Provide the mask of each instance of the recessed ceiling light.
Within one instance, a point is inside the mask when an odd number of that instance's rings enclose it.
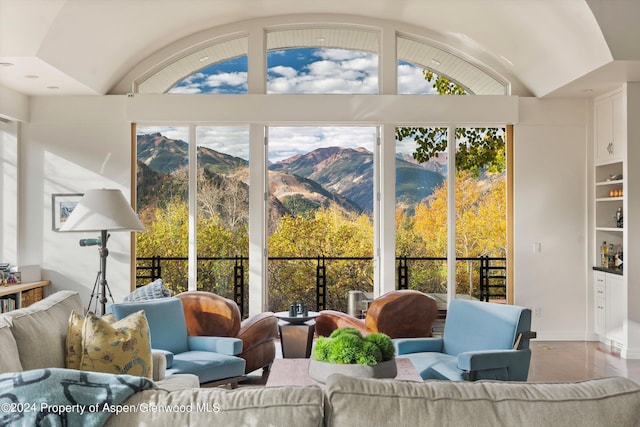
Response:
[[[441,65],[441,61],[437,59],[434,58],[430,61],[434,64],[437,65]]]
[[[209,56],[204,56],[200,58],[199,61],[202,62],[207,61],[209,58]]]
[[[40,77],[37,75],[25,75],[25,78],[34,79],[36,79]]]
[[[8,62],[0,62],[0,66],[5,67],[10,67],[15,65],[15,64]]]

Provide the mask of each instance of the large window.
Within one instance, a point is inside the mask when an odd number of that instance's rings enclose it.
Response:
[[[348,290],[384,292],[398,286],[418,289],[436,296],[442,308],[453,297],[482,298],[481,284],[486,287],[486,258],[505,259],[504,134],[496,128],[462,128],[454,111],[443,117],[430,96],[417,116],[416,97],[392,95],[508,95],[509,83],[494,72],[454,49],[388,26],[315,22],[311,24],[261,26],[255,23],[230,34],[215,34],[190,49],[178,50],[171,61],[135,81],[134,89],[142,93],[199,94],[197,119],[179,111],[181,126],[138,126],[138,209],[149,231],[137,235],[137,257],[177,258],[162,268],[162,276],[175,291],[198,287],[231,297],[241,288],[259,301],[251,310],[285,310],[293,300],[303,300],[308,306],[346,311]],[[381,111],[392,108],[387,115],[365,108],[371,98]],[[338,99],[341,104],[333,111],[326,108]],[[172,103],[186,98],[168,95]],[[464,122],[482,123],[483,118]],[[382,205],[395,199],[395,206]],[[167,116],[157,120],[172,123]]]
[[[447,181],[449,174],[446,142],[441,151],[426,161],[420,161],[413,158],[419,145],[412,137],[396,141],[396,255],[398,259],[398,269],[405,274],[399,276],[399,287],[406,287],[428,293],[438,300],[440,308],[445,308],[447,299],[448,209],[448,190]],[[435,127],[424,127],[425,131],[434,133]],[[447,136],[445,131],[441,137],[446,140]]]
[[[268,242],[269,264],[269,306],[274,311],[285,310],[295,299],[315,308],[318,282],[326,281],[326,306],[346,312],[348,290],[373,291],[373,276],[374,144],[377,128],[367,127],[269,127],[269,165]]]
[[[197,247],[197,288],[232,298],[237,279],[242,284],[249,280],[243,269],[248,266],[248,219],[249,215],[248,188],[248,127],[196,126],[196,153],[189,149],[189,127],[166,127],[138,126],[137,160],[138,166],[137,199],[138,211],[147,230],[136,235],[136,249],[140,267],[153,265],[152,257],[160,257],[157,261],[161,271],[156,272],[175,293],[188,290],[189,245]],[[190,229],[190,206],[189,187],[195,184],[197,188],[195,202],[197,209],[195,231]],[[196,176],[192,178],[189,164],[196,162]],[[234,276],[234,268],[241,266],[242,277]],[[146,278],[141,278],[138,284],[145,284]],[[194,236],[191,242],[189,236]]]

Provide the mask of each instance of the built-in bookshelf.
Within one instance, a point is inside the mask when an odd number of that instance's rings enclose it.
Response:
[[[35,302],[44,298],[44,288],[50,284],[50,281],[37,281],[39,282],[34,282],[15,284],[8,284],[10,285],[0,287],[0,312],[2,313],[29,306]]]

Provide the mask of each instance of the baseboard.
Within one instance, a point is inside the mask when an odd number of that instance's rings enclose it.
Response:
[[[537,335],[536,341],[598,341],[597,335],[592,334],[587,334],[583,331],[536,331]]]
[[[640,359],[640,348],[633,348],[623,347],[621,351],[621,357],[625,359]]]

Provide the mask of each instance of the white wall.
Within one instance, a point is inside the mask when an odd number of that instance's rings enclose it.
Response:
[[[520,119],[514,130],[514,269],[515,303],[532,308],[533,312],[532,326],[541,340],[582,340],[588,337],[590,309],[589,299],[587,253],[588,246],[587,231],[588,212],[587,191],[588,107],[588,100],[540,100],[520,99]],[[535,254],[533,249],[536,242],[541,243],[541,252]]]
[[[515,303],[539,309],[540,317],[533,318],[533,325],[540,339],[584,339],[589,335],[587,241],[587,100],[542,100],[521,98],[509,114],[518,119],[514,129],[515,240],[514,265]],[[59,233],[51,230],[51,194],[82,192],[89,188],[110,187],[120,188],[128,198],[130,183],[130,122],[145,118],[166,121],[171,109],[183,119],[195,110],[200,122],[216,123],[215,109],[203,110],[206,98],[195,95],[193,105],[185,98],[169,97],[169,105],[158,105],[160,98],[154,99],[155,105],[140,99],[115,96],[90,97],[44,97],[31,99],[31,122],[23,124],[20,139],[20,189],[19,262],[43,265],[43,277],[53,280],[54,288],[79,290],[87,304],[98,267],[98,253],[95,247],[79,247],[78,239],[96,237],[85,233]],[[107,278],[115,298],[119,300],[130,290],[129,233],[114,233],[109,243],[110,253]],[[395,97],[375,96],[359,106],[367,122],[391,123],[404,116]],[[462,111],[471,122],[479,99],[469,102],[462,99],[475,97],[452,97],[451,115]],[[335,101],[311,103],[317,120],[335,116]],[[505,104],[496,98],[486,97],[486,109],[479,114],[486,116],[492,105],[498,105],[497,111],[503,111]],[[268,117],[277,106],[269,104],[265,97],[260,99]],[[231,108],[239,121],[243,118],[242,106],[233,104]],[[427,107],[421,111],[421,120],[429,122],[431,111]],[[533,242],[542,243],[542,253],[533,254]],[[293,116],[287,124],[295,123],[295,111],[288,109]],[[434,113],[442,120],[443,111]],[[283,97],[278,103],[295,97]]]
[[[7,123],[0,121],[0,189],[2,196],[2,203],[0,206],[0,262],[6,263],[7,262],[15,265],[17,261],[18,217],[17,219],[18,207],[16,202],[18,199],[18,185],[17,176],[18,154],[18,122],[10,122]]]
[[[128,198],[130,193],[130,126],[126,119],[125,97],[102,96],[98,97],[36,97],[31,100],[31,121],[22,125],[19,174],[21,193],[19,210],[20,216],[18,257],[21,264],[41,264],[43,279],[52,280],[54,290],[67,289],[79,291],[87,305],[99,266],[98,247],[79,247],[79,239],[99,237],[94,233],[61,233],[52,230],[51,195],[55,193],[80,193],[92,188],[119,188]],[[129,233],[113,233],[108,244],[110,253],[107,263],[107,279],[115,299],[119,300],[130,291],[130,246]]]

